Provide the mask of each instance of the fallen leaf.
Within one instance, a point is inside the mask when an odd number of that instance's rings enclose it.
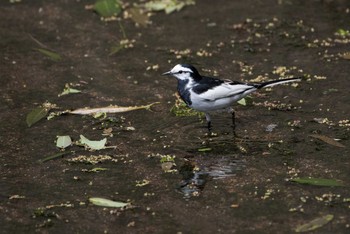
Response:
[[[105,171],[109,169],[106,168],[94,168],[89,171],[94,172]]]
[[[310,134],[312,135],[308,135],[310,136],[317,139],[321,140],[326,143],[331,145],[344,148],[346,146],[329,137],[322,135],[314,134]]]
[[[295,178],[290,180],[293,182],[295,182],[301,184],[305,184],[319,186],[344,186],[342,183],[336,180],[332,179],[316,178],[308,177],[305,177],[301,178]]]
[[[96,108],[83,108],[77,109],[69,112],[67,112],[71,114],[86,115],[90,115],[98,113],[121,113],[135,110],[144,109],[148,110],[152,106],[159,103],[160,102],[156,102],[148,105],[136,106],[130,106],[126,107],[118,106],[112,106]]]
[[[61,56],[57,53],[46,49],[41,48],[37,48],[36,50],[45,55],[54,61],[58,61],[61,60]]]
[[[106,138],[103,139],[99,141],[93,141],[88,139],[82,135],[80,135],[80,138],[79,143],[84,145],[93,150],[100,150],[104,148],[105,148],[105,147],[107,140]]]
[[[199,147],[198,152],[207,152],[212,150],[212,148],[208,147],[204,148],[200,148]]]
[[[348,30],[342,29],[338,29],[337,32],[340,36],[349,36],[350,35],[350,31]]]
[[[106,168],[93,168],[89,170],[87,169],[82,169],[82,171],[87,172],[97,172],[109,170]]]
[[[111,56],[117,53],[124,48],[124,46],[120,44],[119,44],[112,46],[110,49],[110,53],[107,55]]]
[[[246,96],[248,97],[243,98],[236,102],[239,104],[245,106],[251,105],[252,103],[252,98],[250,96]]]
[[[161,162],[161,167],[164,172],[170,172],[175,165],[173,162],[163,162],[162,164]]]
[[[246,102],[245,98],[243,98],[238,101],[236,102],[241,105],[246,106]]]
[[[42,107],[37,107],[28,114],[26,118],[26,122],[28,126],[29,127],[30,127],[37,122],[43,118],[48,114],[49,110],[48,108]]]
[[[319,228],[325,225],[334,219],[334,215],[330,214],[327,215],[323,216],[315,219],[311,221],[308,223],[298,226],[295,230],[297,232],[306,232],[314,230]]]
[[[92,197],[88,200],[93,204],[99,206],[108,207],[121,208],[126,206],[130,204],[128,203],[113,201],[108,199],[96,197]]]
[[[113,16],[117,16],[122,10],[121,6],[121,2],[118,0],[97,0],[93,6],[93,10],[95,10],[100,16],[104,18],[108,18]]]
[[[344,59],[350,60],[350,52],[346,52],[340,55],[340,57],[342,57]]]
[[[70,136],[59,136],[57,137],[56,146],[59,148],[63,149],[71,145],[72,144],[72,140],[71,140]]]
[[[77,93],[81,93],[81,91],[70,87],[68,84],[66,84],[64,89],[62,93],[58,95],[59,97],[65,95]]]
[[[175,11],[177,11],[181,10],[184,6],[189,5],[194,5],[196,1],[192,0],[186,0],[182,1],[176,0],[158,0],[156,1],[150,1],[145,4],[145,8],[150,11],[160,11],[164,10],[166,14],[169,14]]]
[[[128,9],[128,11],[130,14],[130,18],[136,23],[144,27],[146,27],[149,22],[149,17],[138,8],[135,7],[133,8]]]

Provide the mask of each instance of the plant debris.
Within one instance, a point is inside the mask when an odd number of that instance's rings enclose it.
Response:
[[[204,115],[203,113],[196,111],[195,110],[188,107],[185,103],[176,92],[176,98],[174,106],[170,109],[170,112],[174,114],[175,116],[179,117],[190,116],[194,116],[203,117]]]
[[[107,161],[116,163],[120,161],[124,162],[128,162],[126,160],[128,157],[128,155],[121,155],[117,156],[120,158],[116,158],[109,155],[79,155],[75,157],[70,159],[67,159],[68,162],[77,163],[91,164],[93,165]],[[129,161],[130,163],[130,160]]]

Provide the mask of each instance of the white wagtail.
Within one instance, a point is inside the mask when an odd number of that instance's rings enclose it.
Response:
[[[191,65],[185,64],[178,64],[169,71],[162,74],[163,75],[173,75],[178,81],[177,89],[180,96],[187,105],[195,110],[205,113],[208,130],[211,131],[211,119],[208,112],[224,109],[229,109],[232,113],[233,128],[235,124],[234,110],[230,107],[233,103],[241,99],[251,93],[262,88],[270,87],[276,85],[291,82],[300,81],[301,77],[295,78],[291,78],[269,81],[261,83],[245,83],[237,81],[225,80],[217,79],[219,78],[208,77],[200,75],[196,68]]]

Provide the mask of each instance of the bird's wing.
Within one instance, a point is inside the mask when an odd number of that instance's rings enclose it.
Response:
[[[216,86],[211,86],[209,87],[204,84],[200,84],[194,87],[193,86],[193,91],[201,98],[207,100],[213,101],[224,98],[232,97],[237,95],[241,95],[250,90],[255,90],[256,88],[254,85],[237,82],[231,81],[226,81]]]

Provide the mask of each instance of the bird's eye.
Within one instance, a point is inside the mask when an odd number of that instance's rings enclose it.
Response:
[[[178,73],[181,74],[184,72],[180,70]]]

